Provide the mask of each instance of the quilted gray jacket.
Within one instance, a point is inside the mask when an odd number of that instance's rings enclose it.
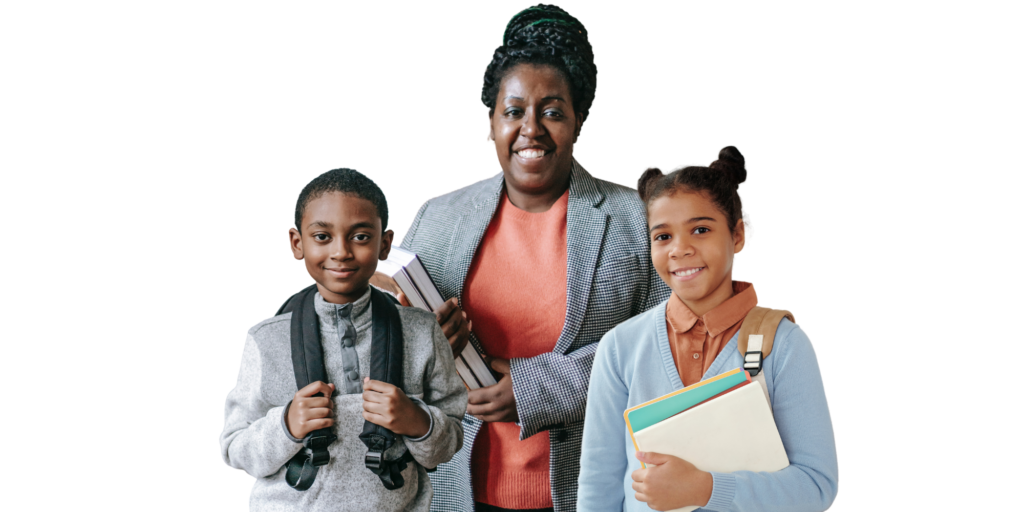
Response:
[[[589,379],[598,341],[612,327],[668,298],[669,290],[657,275],[651,263],[644,206],[635,190],[594,178],[574,161],[570,182],[567,218],[567,309],[564,327],[552,353],[511,361],[512,382],[519,416],[520,438],[525,439],[543,430],[550,431],[550,480],[555,511],[575,511],[583,425]],[[460,297],[472,259],[498,205],[504,186],[503,174],[498,175],[429,201],[420,208],[401,246],[418,254],[444,298]],[[441,512],[474,511],[470,476],[470,453],[481,422],[468,414],[463,419],[464,441],[462,450],[430,476],[435,493],[430,509]],[[478,340],[471,335],[471,342],[480,347]]]

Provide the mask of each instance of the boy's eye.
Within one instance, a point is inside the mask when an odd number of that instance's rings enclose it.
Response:
[[[319,241],[321,242],[326,241],[330,238],[329,237],[328,235],[324,233],[315,233],[317,234],[313,234],[313,236],[314,240]]]
[[[367,241],[370,239],[370,235],[364,233],[360,233],[353,236],[352,239],[356,241]]]
[[[693,234],[704,234],[710,232],[710,229],[706,227],[698,227],[693,230]]]

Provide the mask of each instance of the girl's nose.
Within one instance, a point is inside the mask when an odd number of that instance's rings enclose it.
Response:
[[[684,257],[692,255],[694,253],[694,249],[689,240],[684,237],[676,237],[670,248],[669,257],[673,259],[680,259]]]

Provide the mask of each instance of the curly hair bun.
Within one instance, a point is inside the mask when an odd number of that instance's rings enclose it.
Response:
[[[641,176],[638,180],[637,188],[642,200],[646,202],[654,188],[654,187],[658,180],[664,176],[663,172],[657,168],[648,168]]]
[[[710,168],[722,171],[727,173],[738,188],[739,184],[745,181],[747,174],[745,167],[745,160],[743,156],[735,146],[729,146],[724,148],[720,151],[718,159],[709,166]]]

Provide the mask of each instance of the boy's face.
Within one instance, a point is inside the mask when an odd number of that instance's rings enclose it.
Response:
[[[327,302],[342,304],[356,301],[366,290],[370,279],[375,272],[378,260],[386,259],[390,251],[393,235],[391,230],[382,233],[381,220],[373,203],[357,196],[335,192],[328,192],[306,204],[301,224],[302,230],[301,235],[295,227],[289,230],[292,251],[295,258],[304,260],[307,270],[316,282],[320,293]]]
[[[732,278],[731,273],[734,254],[740,251],[744,244],[744,228],[741,219],[731,232],[725,215],[704,192],[677,192],[654,199],[648,209],[652,262],[659,275],[672,290],[696,315],[700,316],[732,296]]]

